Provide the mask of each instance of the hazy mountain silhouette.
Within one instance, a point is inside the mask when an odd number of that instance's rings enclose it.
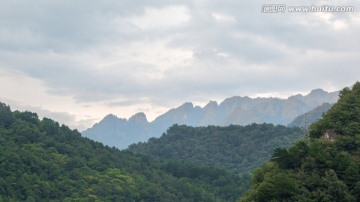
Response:
[[[289,124],[288,123],[288,127],[299,127],[303,128],[306,124],[308,128],[310,124],[322,118],[323,115],[331,108],[333,104],[325,103],[323,103],[323,104],[306,113],[301,115],[297,117]],[[307,119],[307,123],[305,123],[305,118]]]
[[[192,126],[200,126],[215,125],[219,126],[236,125],[247,125],[253,123],[267,123],[287,125],[300,115],[305,113],[324,103],[335,103],[338,98],[338,92],[327,92],[321,89],[315,89],[305,96],[298,94],[285,99],[275,98],[255,98],[236,96],[226,99],[219,104],[214,101],[210,101],[205,107],[194,106],[192,103],[188,102],[161,115],[151,122],[148,122],[144,113],[137,113],[128,120],[116,117],[115,115],[108,115],[101,121],[90,128],[82,132],[83,135],[90,138],[110,146],[114,146],[123,149],[131,144],[142,141],[146,141],[151,137],[158,137],[170,127],[174,124],[182,124]]]

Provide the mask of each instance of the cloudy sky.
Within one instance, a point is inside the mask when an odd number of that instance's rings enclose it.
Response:
[[[359,1],[349,0],[270,0],[255,1],[251,0],[195,0],[187,1],[155,0],[151,1],[127,0],[31,0],[0,0],[0,101],[10,105],[14,109],[36,111],[39,115],[49,117],[82,131],[110,113],[126,118],[139,111],[145,112],[150,121],[160,114],[185,102],[190,101],[201,106],[211,100],[220,102],[224,99],[235,95],[257,97],[279,96],[284,97],[298,93],[306,93],[315,88],[322,88],[328,91],[334,91],[353,84],[360,79],[360,8]],[[354,12],[333,12],[263,13],[261,7],[267,4],[286,4],[287,7],[296,5],[303,6],[311,5],[354,6]]]

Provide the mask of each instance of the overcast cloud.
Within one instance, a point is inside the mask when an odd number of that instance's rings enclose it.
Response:
[[[235,0],[153,1],[124,0],[120,1],[81,0],[73,1],[60,0],[56,1],[40,0],[27,1],[23,0],[0,0],[0,100],[19,109],[27,109],[38,112],[41,116],[49,116],[80,130],[90,126],[109,112],[127,118],[136,112],[144,111],[150,119],[188,100],[201,105],[211,100],[221,101],[225,98],[237,95],[244,96],[285,96],[301,92],[306,93],[315,88],[322,88],[329,91],[338,90],[359,80],[360,70],[360,6],[358,1],[350,0],[306,0],[302,1],[292,0],[257,1],[249,0],[239,1]],[[261,7],[265,4],[280,4],[305,6],[310,5],[354,6],[355,12],[339,13],[320,12],[306,13],[261,13]]]

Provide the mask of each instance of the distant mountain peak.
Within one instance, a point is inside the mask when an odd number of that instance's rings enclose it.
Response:
[[[299,100],[303,98],[304,96],[300,94],[296,94],[298,95],[294,95],[287,98],[286,100],[291,101]]]
[[[195,107],[194,106],[193,103],[189,102],[186,102],[179,107],[178,108],[190,109]]]
[[[141,112],[134,114],[133,116],[129,118],[129,122],[142,123],[148,123],[148,121],[145,113]]]
[[[104,119],[119,118],[115,115],[113,114],[109,114],[105,116]]]
[[[211,108],[218,107],[218,103],[215,101],[211,101],[203,108]]]
[[[314,95],[327,93],[329,92],[322,90],[324,89],[318,88],[317,89],[313,89],[308,95],[313,95],[316,94]]]
[[[102,120],[102,121],[106,122],[120,119],[115,115],[113,114],[109,114],[105,116]]]
[[[105,116],[99,123],[99,124],[102,123],[106,124],[115,125],[119,123],[123,123],[127,121],[126,119],[120,118],[113,114],[109,114]]]

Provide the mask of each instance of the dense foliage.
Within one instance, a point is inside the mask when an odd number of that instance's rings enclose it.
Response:
[[[360,84],[358,81],[351,89],[347,88],[341,91],[339,101],[325,114],[323,119],[310,126],[310,142],[299,142],[288,149],[282,148],[278,148],[274,153],[271,161],[255,171],[252,183],[253,187],[239,201],[302,201],[360,201]],[[331,140],[324,135],[330,131],[336,134],[335,140]]]
[[[211,126],[205,127],[192,127],[175,125],[168,129],[167,133],[158,138],[152,138],[146,143],[140,143],[129,146],[129,150],[135,153],[148,155],[158,157],[165,159],[177,160],[199,164],[204,164],[228,169],[240,173],[247,172],[259,166],[267,161],[271,156],[272,151],[276,148],[282,146],[284,147],[289,146],[302,136],[302,131],[298,128],[288,128],[284,126],[275,126],[271,124],[253,124],[246,126],[237,126],[233,125],[226,127]]]
[[[15,111],[11,112],[9,107],[4,104],[0,103],[0,201],[234,201],[243,192],[241,183],[247,180],[227,171],[204,166],[197,166],[180,163],[157,160],[104,146],[100,143],[81,137],[79,132],[71,130],[67,127],[47,118],[40,120],[36,113]]]

